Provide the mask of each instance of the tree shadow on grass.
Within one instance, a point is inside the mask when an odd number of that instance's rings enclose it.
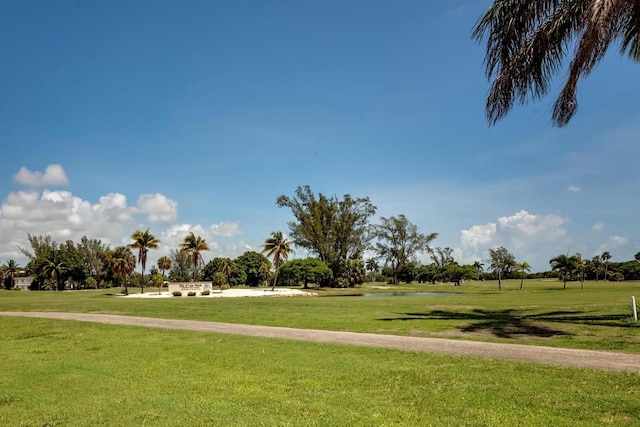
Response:
[[[569,332],[546,325],[551,322],[558,323],[567,323],[602,326],[629,327],[634,326],[626,322],[628,316],[616,314],[597,315],[582,311],[553,311],[541,313],[528,313],[524,310],[509,309],[505,310],[490,310],[477,309],[463,312],[437,310],[421,313],[398,313],[398,317],[383,318],[378,320],[386,321],[436,320],[454,320],[467,321],[459,328],[461,332],[473,333],[485,331],[501,338],[514,338],[525,336],[548,338],[555,336],[567,336],[574,335]]]

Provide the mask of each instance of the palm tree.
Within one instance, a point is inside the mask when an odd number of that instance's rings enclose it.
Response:
[[[378,272],[380,268],[378,264],[375,259],[372,258],[367,260],[365,266],[366,266],[366,270],[370,271],[372,274],[371,278],[371,282],[374,283],[376,278],[377,272]]]
[[[576,268],[578,272],[580,282],[581,286],[581,290],[584,290],[584,272],[586,265],[582,258],[581,254],[577,252],[575,256],[576,260]]]
[[[480,279],[480,275],[483,271],[484,264],[483,263],[479,261],[475,261],[473,264],[473,268],[476,270],[477,274],[477,280],[479,281]]]
[[[605,251],[601,256],[602,262],[603,260],[605,270],[604,273],[604,279],[605,283],[607,281],[608,267],[609,261],[612,257],[612,255],[607,251]]]
[[[134,241],[134,242],[128,245],[129,248],[138,249],[138,262],[141,266],[141,271],[142,275],[141,282],[141,293],[144,293],[144,274],[146,266],[148,249],[157,249],[160,242],[147,228],[145,231],[137,230],[133,233],[131,237]]]
[[[115,250],[108,258],[110,267],[116,277],[120,279],[123,286],[125,295],[128,295],[128,279],[130,275],[134,270],[136,265],[136,258],[128,247],[122,247],[122,246],[115,249]]]
[[[262,263],[259,267],[260,276],[265,283],[268,283],[269,278],[271,274],[271,270],[272,266],[270,262],[267,261]]]
[[[224,275],[226,282],[227,285],[231,284],[230,283],[230,278],[233,268],[233,263],[231,259],[229,258],[223,258],[221,259],[220,268],[220,272]]]
[[[68,270],[68,265],[59,255],[59,250],[54,249],[46,260],[43,269],[43,273],[51,279],[52,279],[55,284],[55,289],[59,291],[64,290],[65,286],[64,281],[64,277]]]
[[[493,80],[486,106],[486,114],[490,123],[494,124],[508,113],[516,100],[523,104],[529,96],[535,99],[545,96],[552,87],[552,78],[563,66],[568,47],[575,46],[566,81],[554,105],[552,117],[555,126],[565,126],[577,110],[576,92],[579,80],[590,73],[612,44],[620,44],[620,54],[626,54],[635,61],[640,61],[640,2],[636,0],[556,0],[552,1],[542,0],[515,1],[510,0],[495,0],[486,13],[480,19],[473,30],[473,38],[480,40],[487,39],[485,59],[487,77]]]
[[[10,288],[13,288],[15,284],[14,282],[14,278],[17,273],[18,273],[20,268],[16,261],[12,259],[9,259],[4,266],[5,276],[9,278],[9,282]]]
[[[592,258],[591,267],[591,268],[595,275],[595,279],[597,283],[598,282],[599,276],[599,274],[602,270],[602,261],[601,256],[597,255]]]
[[[187,255],[191,258],[194,267],[193,276],[193,281],[195,281],[198,270],[198,267],[203,261],[201,253],[203,251],[208,251],[209,248],[205,240],[201,237],[196,235],[191,231],[190,234],[184,237],[183,243],[180,243],[180,252],[181,252]]]
[[[569,257],[566,255],[562,254],[555,257],[550,260],[550,264],[553,270],[559,271],[563,278],[563,289],[566,289],[566,283],[571,274],[576,270],[577,266],[577,258],[574,256]]]
[[[520,273],[521,273],[521,277],[520,290],[523,288],[523,284],[524,278],[526,274],[527,273],[531,271],[531,265],[525,261],[521,263],[516,263],[516,271]]]
[[[271,291],[275,290],[280,264],[288,259],[289,254],[293,252],[291,246],[293,242],[286,239],[280,231],[272,232],[271,236],[265,241],[262,252],[267,254],[268,257],[272,257],[275,270],[273,283]]]
[[[166,271],[170,270],[172,266],[172,262],[170,257],[166,256],[163,256],[158,259],[157,264],[158,269],[162,271],[163,279],[164,279]]]

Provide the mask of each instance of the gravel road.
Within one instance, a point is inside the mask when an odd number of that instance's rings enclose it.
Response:
[[[150,318],[100,314],[67,313],[53,312],[0,312],[1,316],[44,318],[72,320],[111,324],[199,331],[307,341],[312,342],[333,343],[387,348],[413,351],[474,356],[527,361],[548,364],[590,368],[604,370],[640,373],[640,354],[603,351],[583,350],[525,345],[481,342],[433,338],[427,338],[334,331],[288,328],[199,321]]]

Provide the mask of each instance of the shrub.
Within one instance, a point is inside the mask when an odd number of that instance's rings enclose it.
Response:
[[[230,288],[229,284],[228,284],[224,283],[226,284],[221,284],[220,287],[221,292],[222,290],[226,290],[230,289]]]
[[[196,292],[192,291],[191,291],[186,295],[191,296],[196,296]]]
[[[182,292],[180,291],[175,291],[172,293],[174,297],[178,297],[182,296]]]
[[[206,296],[210,295],[210,291],[209,290],[205,290],[201,292],[201,294],[202,296]]]

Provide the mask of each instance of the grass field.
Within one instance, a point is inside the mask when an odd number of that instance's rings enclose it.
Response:
[[[259,426],[333,426],[338,425],[419,426],[636,426],[640,424],[640,375],[471,357],[429,354],[380,349],[195,332],[116,326],[57,320],[0,317],[0,355],[4,368],[0,373],[0,426],[193,426],[226,425]],[[387,289],[371,288],[319,291],[324,297],[237,299],[174,298],[162,299],[123,299],[108,295],[116,290],[77,292],[0,292],[0,310],[91,312],[410,335],[433,336],[640,352],[640,329],[631,318],[630,296],[640,290],[638,283],[605,284],[588,283],[582,292],[573,284],[565,291],[557,281],[525,282],[525,289],[518,291],[519,282],[513,281],[499,294],[495,283],[471,283],[458,288],[447,285],[404,285]],[[393,291],[457,292],[456,296],[371,298],[336,295]]]
[[[608,283],[586,283],[583,291],[573,282],[564,291],[559,280],[525,281],[524,290],[519,290],[519,281],[505,281],[503,290],[498,292],[496,282],[467,283],[463,286],[414,284],[395,286],[388,289],[382,284],[354,289],[317,291],[321,297],[210,299],[201,298],[125,299],[110,296],[118,289],[59,293],[49,292],[0,292],[0,310],[87,312],[267,325],[404,335],[453,338],[579,348],[640,352],[640,324],[632,321],[631,296],[636,294],[640,302],[640,282]],[[371,298],[339,295],[390,291],[415,291],[456,292],[454,296]]]

